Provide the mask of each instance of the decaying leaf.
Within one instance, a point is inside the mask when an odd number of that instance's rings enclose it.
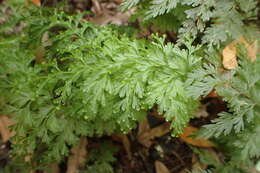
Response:
[[[41,6],[41,0],[32,0],[33,4],[39,7]]]
[[[205,97],[208,98],[215,98],[219,97],[216,91],[217,90],[213,90]]]
[[[223,50],[222,54],[223,56],[223,66],[227,69],[233,69],[238,66],[237,62],[237,58],[236,53],[237,55],[236,45],[239,44],[243,44],[245,47],[247,51],[249,59],[252,61],[255,61],[258,49],[258,41],[256,40],[250,44],[245,38],[245,37],[241,36],[239,40],[236,40],[227,45]]]
[[[157,160],[156,162],[155,160],[155,165],[156,173],[170,173],[170,172],[166,166],[161,162]]]
[[[121,4],[123,1],[124,0],[114,0],[116,3]]]
[[[211,142],[210,141],[205,139],[201,139],[189,137],[191,135],[198,130],[197,128],[190,126],[186,126],[188,127],[184,128],[184,133],[180,136],[180,140],[181,140],[187,143],[188,144],[199,147],[214,147],[215,145]]]
[[[248,47],[247,48],[248,54],[251,60],[251,61],[255,61],[256,60],[256,56],[258,52],[258,43],[256,40]]]
[[[255,61],[256,60],[256,56],[258,48],[257,40],[256,39],[253,43],[249,44],[247,40],[243,37],[240,37],[239,42],[239,43],[243,43],[247,50],[248,55],[251,61]]]
[[[32,155],[27,155],[24,157],[24,161],[27,162],[31,162],[32,160]]]
[[[99,1],[97,0],[91,0],[94,8],[95,10],[95,12],[98,16],[103,14],[102,8]]]
[[[46,51],[45,50],[44,46],[41,45],[38,47],[37,48],[34,55],[35,55],[35,59],[36,63],[40,63],[44,62],[44,56]]]
[[[144,121],[140,123],[137,138],[139,143],[145,146],[146,147],[150,147],[153,143],[153,141],[152,141],[155,137],[159,137],[164,135],[170,131],[169,124],[167,123],[165,123],[161,125],[151,129],[149,126],[148,121],[146,118]]]
[[[41,63],[45,61],[45,58],[44,58],[46,51],[45,47],[47,46],[51,46],[52,44],[53,43],[49,40],[49,36],[48,32],[45,32],[42,37],[41,42],[41,43],[36,49],[34,53],[35,57],[36,64],[37,63]]]
[[[138,135],[139,136],[147,131],[151,130],[150,129],[149,122],[148,124],[148,119],[146,118],[141,122],[139,123],[138,132],[137,136]]]
[[[227,69],[233,69],[237,67],[238,66],[236,54],[237,53],[236,49],[235,44],[236,43],[232,42],[229,44],[224,48],[222,53],[223,57],[223,62],[222,60],[223,66]]]
[[[195,117],[199,118],[202,117],[206,117],[210,114],[207,112],[207,108],[208,104],[201,104],[198,110],[195,114]]]
[[[122,143],[127,154],[129,160],[131,160],[132,156],[131,149],[131,145],[127,136],[128,135],[120,134],[116,134],[118,135],[114,135],[112,136],[113,140],[117,141]]]
[[[126,22],[127,24],[128,18],[129,20],[130,14],[128,13],[118,13],[115,15],[113,15],[105,13],[99,16],[92,17],[90,21],[95,24],[98,25],[103,26],[109,24],[121,25],[125,25]]]
[[[238,65],[237,63],[237,59],[236,54],[237,54],[236,45],[239,44],[243,44],[245,47],[247,51],[249,59],[252,61],[255,61],[258,49],[258,41],[256,40],[250,44],[243,36],[238,40],[236,40],[227,45],[223,50],[222,54],[223,56],[223,66],[227,69],[234,69]]]
[[[119,3],[114,2],[104,3],[100,2],[97,0],[92,0],[92,2],[93,6],[91,10],[95,13],[95,16],[90,18],[89,20],[94,24],[103,26],[107,24],[123,25],[127,25],[129,21],[129,17],[133,14],[133,10],[130,10],[124,13],[117,11],[113,10],[116,8],[119,8]]]
[[[45,173],[60,173],[59,165],[55,163],[56,164],[52,164],[49,166],[49,170],[44,172]]]
[[[15,123],[13,120],[12,120],[7,116],[0,116],[0,133],[2,137],[2,141],[5,142],[7,142],[10,138],[11,137],[14,135],[14,132],[11,132],[9,128],[9,127]]]
[[[207,167],[207,165],[202,164],[199,160],[195,153],[193,153],[192,158],[192,170],[195,171],[201,171],[206,169]]]
[[[79,168],[86,160],[87,150],[86,151],[87,142],[87,138],[85,137],[81,137],[78,145],[73,147],[71,150],[72,155],[69,157],[67,165],[67,169],[66,173],[76,173]]]
[[[260,171],[259,171],[254,168],[249,168],[246,170],[250,173],[260,173]]]

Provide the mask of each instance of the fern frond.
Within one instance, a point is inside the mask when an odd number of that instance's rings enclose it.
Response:
[[[150,6],[148,11],[146,13],[146,18],[144,19],[154,18],[158,16],[162,15],[166,13],[168,13],[173,9],[176,7],[179,2],[179,0],[152,0],[150,4],[152,5]]]

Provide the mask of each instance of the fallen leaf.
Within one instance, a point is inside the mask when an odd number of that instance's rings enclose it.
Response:
[[[96,0],[91,0],[95,2],[92,10],[96,14],[95,16],[90,18],[89,21],[97,25],[103,26],[108,24],[123,25],[127,25],[130,17],[134,12],[133,10],[130,10],[124,13],[117,11],[113,10],[119,5],[117,5],[114,3],[113,3],[110,5],[106,3],[107,5],[100,3],[102,4],[95,3],[98,1]],[[102,8],[102,12],[101,10]]]
[[[170,172],[166,166],[161,162],[157,160],[156,162],[155,160],[155,165],[156,173],[170,173]]]
[[[43,173],[60,173],[59,165],[55,163],[53,165],[52,163],[49,167],[49,168],[48,172],[46,171]]]
[[[254,168],[247,168],[247,171],[250,173],[260,173],[260,171],[259,171]]]
[[[177,173],[187,173],[187,169],[186,168],[184,169]]]
[[[39,7],[41,6],[41,0],[32,0],[33,4]]]
[[[44,57],[46,50],[45,52],[45,47],[41,45],[39,46],[38,46],[34,54],[35,55],[35,59],[36,63],[41,63],[45,61]]]
[[[208,98],[214,98],[219,97],[216,91],[217,90],[213,90],[205,97]]]
[[[9,127],[15,123],[13,120],[12,120],[7,116],[0,116],[0,133],[2,137],[3,142],[7,142],[10,138],[11,137],[14,135],[14,132],[11,132],[9,128]]]
[[[169,124],[167,123],[165,123],[161,125],[151,129],[149,126],[147,118],[142,122],[140,123],[137,136],[138,142],[148,148],[153,144],[153,141],[152,141],[155,137],[159,137],[164,135],[170,131]]]
[[[52,42],[50,42],[49,37],[49,36],[48,32],[45,32],[42,37],[41,39],[41,43],[36,49],[34,53],[35,57],[36,64],[37,63],[41,63],[45,61],[45,58],[44,58],[46,51],[45,47],[47,46],[51,46],[52,44]]]
[[[192,158],[192,170],[195,171],[201,171],[206,169],[207,167],[207,165],[202,164],[199,160],[195,153],[193,153]]]
[[[188,137],[199,129],[196,128],[191,126],[186,126],[188,127],[184,128],[184,133],[180,136],[180,140],[184,141],[185,143],[190,144],[194,146],[201,147],[214,147],[215,145],[211,142],[209,140],[198,138],[194,138]]]
[[[87,138],[85,137],[81,137],[80,140],[79,144],[73,147],[71,150],[72,155],[68,158],[67,169],[66,173],[76,173],[81,165],[86,161],[87,149],[86,151],[87,142]]]
[[[98,16],[103,14],[101,6],[99,0],[91,0],[94,8],[95,10],[95,12]]]
[[[232,42],[226,46],[223,50],[222,52],[223,58],[223,62],[222,60],[223,66],[227,69],[233,69],[237,67],[238,66],[236,54],[237,53],[235,45],[235,42]]]
[[[207,111],[207,107],[209,103],[205,104],[201,104],[199,108],[198,107],[198,111],[195,113],[195,117],[198,118],[203,117],[205,117],[203,118],[208,117],[209,113]]]
[[[139,136],[144,133],[150,130],[150,128],[147,117],[145,117],[145,119],[139,123],[138,132],[137,136],[138,135]]]
[[[237,55],[236,57],[237,52],[236,47],[237,44],[243,44],[245,47],[247,51],[249,59],[252,61],[254,61],[256,60],[256,56],[258,52],[258,41],[256,40],[250,44],[246,39],[245,37],[241,36],[239,40],[237,40],[233,41],[224,48],[222,53],[223,57],[223,66],[227,69],[233,69],[237,67],[238,66],[237,59]]]
[[[256,40],[251,44],[249,44],[247,40],[242,36],[241,38],[240,36],[239,42],[244,44],[245,48],[246,47],[249,58],[251,61],[255,61],[256,60],[256,56],[258,48],[257,40]]]
[[[26,157],[25,155],[24,161],[27,162],[31,162],[32,160],[32,155],[27,155]]]
[[[251,61],[255,61],[256,59],[256,57],[258,49],[258,44],[256,43],[258,43],[256,39],[249,47],[247,47],[248,56],[249,56]]]
[[[91,22],[97,25],[103,26],[109,24],[120,25],[118,26],[122,25],[125,25],[127,23],[130,16],[129,13],[118,13],[115,15],[111,15],[106,13],[99,16],[96,16],[90,19]]]
[[[131,160],[132,156],[131,151],[131,145],[127,136],[128,135],[120,134],[116,134],[118,135],[113,135],[112,137],[114,140],[122,143],[127,154],[129,160]]]
[[[114,0],[116,3],[121,4],[123,1],[124,0]]]

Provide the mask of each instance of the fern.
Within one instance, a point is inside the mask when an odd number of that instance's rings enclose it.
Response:
[[[214,135],[217,137],[224,133],[225,135],[229,134],[233,130],[237,133],[244,129],[245,124],[253,121],[257,117],[258,113],[258,102],[257,98],[259,78],[259,61],[252,63],[246,61],[241,63],[241,67],[233,71],[224,73],[220,73],[217,69],[212,66],[207,66],[203,68],[200,68],[190,75],[190,80],[187,82],[194,80],[189,90],[190,95],[194,96],[194,98],[198,98],[200,95],[204,96],[208,94],[211,90],[216,89],[217,93],[227,102],[229,107],[230,113],[223,112],[219,114],[219,119],[213,120],[214,124],[206,125],[207,129],[212,129],[207,133],[207,137]]]
[[[168,13],[174,8],[176,7],[179,2],[179,0],[154,0],[152,1],[151,2],[151,7],[150,5],[149,9],[146,14],[147,16],[147,18],[153,18],[163,14]]]
[[[158,112],[164,115],[166,121],[170,121],[173,136],[178,136],[189,122],[198,106],[200,98],[215,90],[227,104],[229,112],[223,112],[210,124],[204,126],[201,135],[207,138],[221,139],[217,141],[228,151],[226,164],[216,166],[216,172],[244,172],[244,166],[252,165],[255,158],[259,158],[260,154],[259,146],[260,142],[257,136],[259,132],[259,125],[260,61],[251,62],[247,60],[247,56],[244,52],[239,53],[240,63],[239,68],[229,71],[219,71],[222,67],[217,54],[210,52],[207,56],[201,46],[193,43],[194,39],[187,35],[181,35],[178,44],[166,43],[165,38],[154,35],[149,40],[137,39],[132,34],[124,33],[124,29],[113,26],[99,27],[83,20],[83,15],[70,15],[57,9],[24,5],[24,1],[10,1],[0,10],[6,21],[1,23],[0,36],[0,69],[1,113],[10,115],[18,122],[12,127],[16,134],[12,139],[12,150],[15,162],[6,171],[15,172],[18,163],[24,172],[38,169],[43,170],[45,165],[54,161],[62,161],[69,153],[69,147],[77,143],[80,136],[90,137],[108,135],[119,132],[127,133],[146,115],[146,111],[155,106],[158,108]],[[181,32],[187,32],[195,36],[202,35],[202,41],[207,47],[216,48],[230,39],[234,39],[242,35],[254,35],[256,31],[255,26],[251,25],[256,19],[256,0],[250,0],[246,4],[241,0],[200,1],[155,0],[151,2],[135,0],[123,2],[123,9],[137,7],[137,11],[148,23],[155,21],[158,26],[173,21],[166,28],[172,28]],[[99,161],[90,160],[91,164],[86,168],[94,172],[113,172],[110,164],[114,162],[111,151],[107,148],[107,156],[105,160]],[[5,15],[6,9],[10,10],[9,14]],[[29,162],[25,162],[24,158],[30,158]]]
[[[219,96],[220,96],[227,102],[228,112],[221,112],[218,118],[212,121],[212,124],[205,125],[203,129],[197,134],[206,138],[213,137],[222,140],[222,145],[227,146],[227,151],[230,152],[231,160],[232,164],[224,166],[222,169],[230,169],[232,166],[241,169],[242,162],[245,167],[252,164],[254,158],[259,158],[260,154],[259,146],[260,142],[257,136],[259,132],[259,125],[260,121],[259,116],[259,85],[260,80],[259,76],[260,62],[258,58],[255,62],[250,62],[248,59],[247,54],[241,52],[240,57],[240,66],[232,71],[221,72],[217,69],[218,65],[209,65],[199,68],[189,75],[190,79],[187,81],[190,85],[189,92],[194,98],[207,95],[211,90],[215,89]]]
[[[126,133],[135,126],[136,122],[144,117],[147,109],[157,105],[161,113],[165,113],[166,121],[172,121],[173,135],[179,135],[187,124],[198,104],[197,100],[191,98],[186,91],[185,81],[189,72],[195,67],[200,65],[200,57],[196,54],[200,46],[193,46],[190,38],[185,39],[184,43],[179,47],[169,43],[165,44],[164,39],[154,35],[152,40],[137,40],[120,33],[112,27],[98,27],[81,20],[82,15],[70,16],[57,10],[29,6],[23,8],[28,11],[23,15],[23,20],[26,24],[21,32],[14,39],[4,34],[0,35],[2,41],[0,50],[1,60],[1,85],[0,89],[3,94],[3,112],[13,115],[17,122],[14,128],[16,135],[13,139],[13,151],[20,160],[28,155],[39,164],[49,163],[54,160],[61,161],[68,153],[68,146],[75,144],[80,136],[99,136],[116,132],[122,132]],[[46,53],[42,56],[37,55],[37,51],[42,50]]]
[[[214,46],[219,46],[223,43],[230,40],[236,39],[243,35],[252,38],[257,32],[257,27],[255,24],[257,20],[257,13],[258,9],[256,0],[251,0],[247,2],[243,0],[223,0],[219,1],[213,0],[186,0],[182,1],[174,0],[154,0],[150,4],[146,1],[140,1],[135,3],[136,6],[139,7],[137,11],[137,15],[146,20],[149,19],[149,20],[160,17],[162,21],[167,19],[168,14],[172,13],[175,14],[175,11],[180,11],[179,8],[183,8],[184,5],[186,8],[186,10],[182,12],[185,19],[178,20],[181,22],[181,25],[177,25],[180,33],[189,33],[195,36],[202,35],[202,42],[207,44],[211,48]],[[132,1],[130,0],[125,0],[124,5]],[[161,28],[165,28],[163,24]],[[134,6],[129,6],[130,9]],[[177,19],[179,15],[178,13]]]
[[[101,143],[98,149],[95,149],[91,150],[91,153],[89,153],[88,159],[86,167],[86,171],[82,171],[82,173],[86,172],[104,173],[112,173],[114,172],[113,168],[111,164],[115,162],[116,160],[117,159],[113,156],[114,154],[117,150],[113,145],[107,142],[102,142],[104,143]]]
[[[139,3],[140,3],[140,0],[130,0],[132,1],[128,0],[130,1],[123,1],[122,6],[121,7],[123,11],[127,11],[126,10],[130,9],[135,6]]]

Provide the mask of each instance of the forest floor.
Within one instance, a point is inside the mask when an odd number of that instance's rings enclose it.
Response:
[[[87,154],[92,149],[98,148],[100,143],[109,142],[117,149],[115,156],[116,160],[113,164],[115,171],[119,173],[183,173],[187,170],[204,170],[211,167],[212,160],[208,159],[205,154],[204,160],[199,159],[204,152],[208,154],[218,162],[224,161],[221,152],[216,150],[212,141],[198,139],[194,139],[188,136],[193,132],[196,131],[203,125],[208,123],[217,116],[218,113],[225,110],[225,103],[212,93],[202,101],[202,105],[196,116],[185,129],[183,135],[177,138],[171,136],[169,125],[156,111],[156,108],[147,113],[147,117],[144,121],[139,123],[138,127],[127,134],[116,134],[112,136],[107,136],[100,138],[87,138],[87,144],[80,148],[76,148],[79,152],[78,157],[83,153]],[[86,16],[86,19],[98,25],[114,24],[117,25],[129,25],[136,27],[140,27],[138,23],[130,23],[129,19],[132,12],[122,13],[119,9],[122,0],[74,0],[70,0],[70,7],[76,11],[91,11],[92,13]],[[0,118],[0,132],[2,135],[2,140],[0,143],[0,168],[7,164],[10,157],[10,142],[5,140],[3,135],[8,135],[4,128],[6,120]],[[75,166],[71,155],[62,163],[54,166],[52,173],[59,173],[68,172],[68,167]],[[157,30],[152,28],[140,29],[139,37],[146,37]],[[170,41],[175,41],[176,33],[165,33]],[[49,6],[56,1],[49,1]],[[39,3],[40,1],[34,0]]]

